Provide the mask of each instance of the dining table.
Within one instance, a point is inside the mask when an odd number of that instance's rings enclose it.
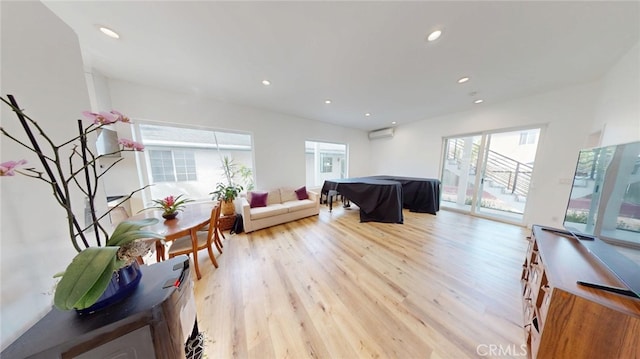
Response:
[[[193,261],[197,279],[201,279],[201,274],[199,269],[197,245],[198,245],[197,232],[208,225],[211,219],[211,212],[217,202],[199,202],[186,204],[175,218],[165,220],[162,216],[162,210],[145,210],[129,218],[129,220],[139,220],[147,218],[155,218],[159,220],[156,224],[144,227],[143,229],[163,235],[165,240],[155,240],[156,258],[157,262],[162,262],[165,258],[165,251],[164,244],[186,236],[190,236],[193,248]],[[214,265],[217,269],[218,265],[214,258]]]

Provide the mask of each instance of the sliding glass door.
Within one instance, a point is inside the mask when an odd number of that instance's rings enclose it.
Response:
[[[445,139],[444,163],[441,180],[442,184],[442,205],[466,211],[471,211],[471,206],[476,185],[476,179],[479,150],[481,146],[482,136],[474,136],[460,137]]]
[[[443,158],[442,181],[443,187],[442,206],[471,213],[475,215],[497,218],[516,223],[522,223],[540,133],[539,128],[514,131],[486,133],[476,135],[446,138]]]

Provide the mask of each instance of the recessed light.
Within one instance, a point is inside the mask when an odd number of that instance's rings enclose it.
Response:
[[[396,125],[398,123],[396,121],[392,121],[391,123],[392,125]]]
[[[479,104],[484,102],[483,101],[482,99],[478,99],[474,101],[475,104]]]
[[[457,82],[461,84],[466,82],[469,81],[470,78],[468,77],[464,77],[460,78]]]
[[[442,32],[441,30],[436,30],[429,34],[427,38],[428,41],[431,42],[436,40],[441,36]]]
[[[120,37],[120,35],[113,30],[106,27],[99,27],[99,30],[104,34],[112,38],[119,39]]]
[[[369,113],[365,113],[364,115],[365,117],[369,117],[372,115]]]
[[[325,102],[325,104],[331,104],[332,101],[329,99],[327,99],[323,102]]]
[[[268,86],[271,84],[269,80],[263,80],[262,83],[263,85]]]

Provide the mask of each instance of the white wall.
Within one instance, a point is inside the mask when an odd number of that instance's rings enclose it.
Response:
[[[605,76],[601,95],[597,103],[596,118],[593,128],[593,133],[604,128],[600,145],[604,146],[608,145],[631,142],[640,140],[640,43],[637,43]]]
[[[255,159],[254,169],[257,189],[267,189],[283,186],[301,186],[305,184],[306,173],[305,158],[305,140],[344,143],[349,145],[349,172],[351,176],[361,176],[370,174],[369,142],[365,131],[351,129],[254,108],[227,103],[190,94],[176,93],[117,80],[109,80],[111,102],[115,108],[136,119],[173,123],[180,123],[222,130],[237,130],[249,132],[253,135]]]
[[[71,29],[39,2],[13,2],[1,1],[0,5],[1,15],[1,35],[2,95],[13,94],[21,107],[25,109],[27,114],[38,121],[55,142],[65,140],[77,134],[76,119],[80,118],[82,111],[90,108],[78,41]],[[1,290],[0,301],[1,338],[3,349],[50,309],[54,282],[52,274],[64,270],[75,254],[66,225],[66,214],[53,198],[50,187],[42,182],[21,176],[0,178],[0,259]],[[0,162],[26,158],[32,167],[41,168],[37,157],[2,137]],[[5,104],[1,104],[2,126],[9,132],[25,138],[16,117]],[[75,204],[82,204],[82,198],[76,198]]]

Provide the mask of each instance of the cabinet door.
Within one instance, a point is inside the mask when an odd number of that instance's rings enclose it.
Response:
[[[119,337],[113,340],[74,357],[74,359],[155,359],[156,357],[149,325],[136,330]]]

